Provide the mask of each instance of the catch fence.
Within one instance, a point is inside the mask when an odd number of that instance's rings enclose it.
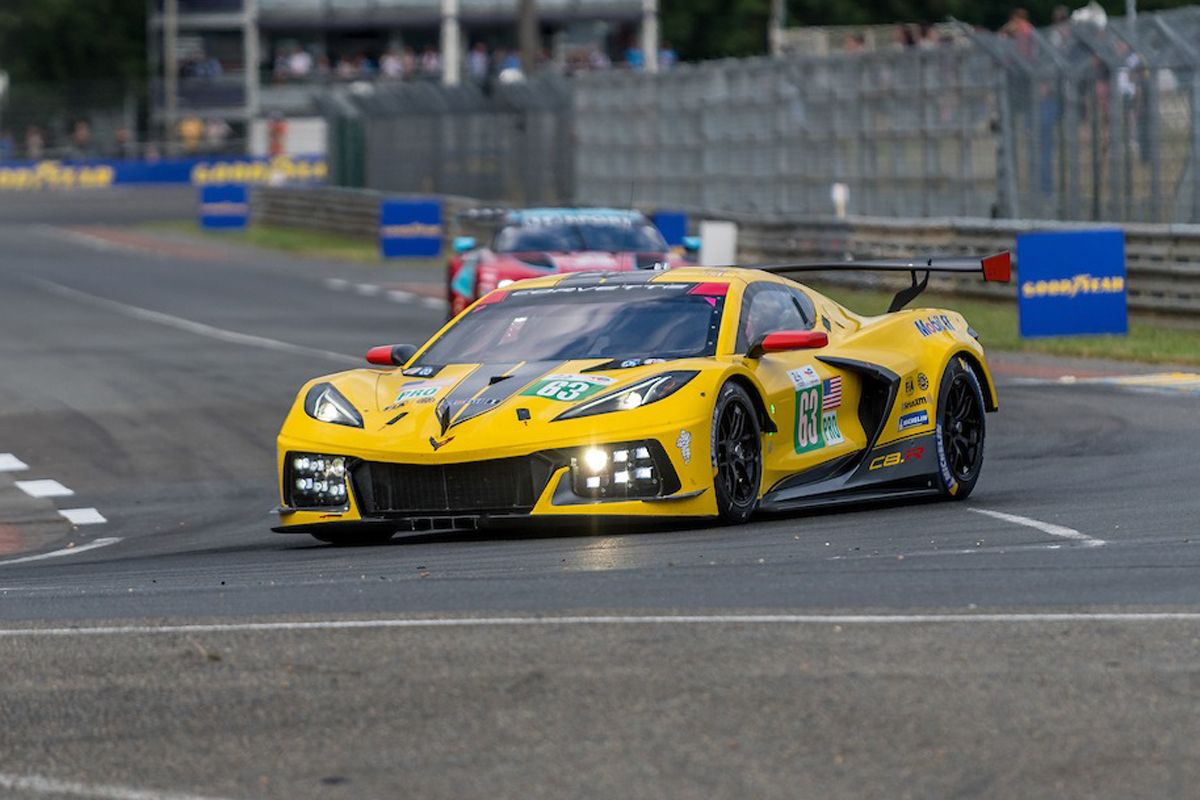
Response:
[[[1200,221],[1200,6],[1139,16],[1136,26],[1115,18],[1103,26],[1081,21],[1012,37],[971,30],[944,45],[806,57],[718,61],[684,66],[665,74],[617,73],[580,75],[575,85],[576,199],[587,204],[642,204],[779,217],[842,212],[878,216],[956,216],[1163,223]]]

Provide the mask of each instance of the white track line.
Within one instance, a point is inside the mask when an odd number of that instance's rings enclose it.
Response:
[[[388,299],[395,302],[404,303],[410,302],[414,300],[416,296],[412,293],[401,290],[389,290],[387,294]]]
[[[95,800],[220,800],[220,798],[173,792],[60,780],[37,775],[20,775],[0,773],[0,788],[36,794],[89,798]]]
[[[762,624],[787,625],[874,625],[1060,623],[1083,622],[1200,622],[1200,612],[1081,612],[1074,613],[940,614],[882,615],[686,615],[456,618],[340,620],[150,626],[129,626],[32,629],[28,628],[0,629],[0,638],[152,634],[175,634],[363,629],[420,629],[424,628],[633,625]]]
[[[114,311],[127,317],[158,324],[227,343],[256,347],[269,350],[322,358],[343,363],[359,364],[361,359],[349,355],[303,346],[268,338],[223,329],[164,313],[126,304],[84,292],[43,279],[31,278],[32,282],[50,292]]]
[[[1055,537],[1077,541],[1088,547],[1096,547],[1105,545],[1106,541],[1082,533],[1074,529],[1022,516],[984,509],[970,507],[968,511],[988,516],[1003,521],[1036,529]]]
[[[74,525],[78,526],[107,523],[106,519],[96,508],[87,508],[59,509],[58,513]]]
[[[426,297],[421,300],[422,305],[428,308],[440,310],[446,308],[447,302],[443,299],[430,297]]]
[[[358,284],[355,286],[355,290],[359,295],[368,296],[374,296],[379,294],[381,290],[379,286],[371,284]]]
[[[66,548],[46,553],[0,561],[0,566],[38,561],[73,555],[112,545],[123,540],[117,537],[108,537],[100,538],[86,544],[70,548]]]
[[[350,282],[344,279],[336,278],[327,278],[324,282],[326,287],[332,290],[339,291],[345,290],[350,287]]]
[[[28,465],[23,462],[13,454],[9,453],[0,453],[0,472],[24,471],[28,469]]]
[[[35,498],[65,497],[74,495],[74,491],[56,481],[46,479],[42,480],[14,481],[15,486],[29,496]]]

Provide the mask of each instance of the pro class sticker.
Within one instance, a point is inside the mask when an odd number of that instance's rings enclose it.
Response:
[[[522,392],[522,396],[534,396],[562,402],[575,402],[593,396],[616,381],[612,378],[598,375],[556,374],[546,377],[532,384]]]

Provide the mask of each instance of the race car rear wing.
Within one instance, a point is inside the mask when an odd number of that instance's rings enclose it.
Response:
[[[749,267],[775,274],[785,274],[805,272],[873,271],[888,272],[910,272],[912,284],[896,294],[888,309],[888,313],[897,312],[926,290],[931,272],[962,273],[981,273],[985,281],[1007,283],[1011,280],[1011,253],[1007,250],[980,258],[968,257],[931,257],[924,259],[895,259],[873,260],[823,261],[754,265]],[[918,281],[918,273],[924,274]]]

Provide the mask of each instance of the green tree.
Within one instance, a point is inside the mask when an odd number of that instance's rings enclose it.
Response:
[[[14,82],[66,82],[99,79],[140,80],[146,71],[146,0],[4,0],[0,5],[0,67],[8,71]]]

